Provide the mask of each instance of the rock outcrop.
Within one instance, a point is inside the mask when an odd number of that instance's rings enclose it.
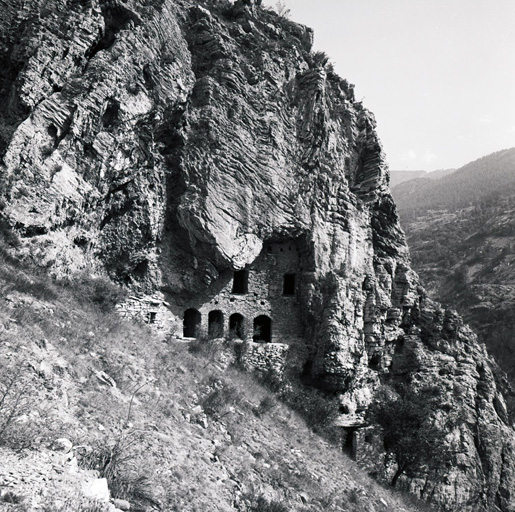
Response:
[[[389,175],[372,114],[354,99],[352,86],[334,74],[324,54],[311,52],[312,31],[263,9],[258,2],[109,0],[51,0],[29,3],[19,0],[1,0],[0,90],[5,107],[1,113],[2,189],[2,217],[23,236],[19,251],[59,275],[94,269],[145,293],[161,290],[177,315],[189,301],[207,302],[234,271],[248,268],[271,243],[294,242],[300,253],[298,306],[302,314],[305,346],[301,349],[303,373],[313,382],[338,393],[348,422],[359,421],[380,383],[400,380],[416,388],[429,381],[442,387],[448,403],[461,411],[462,422],[448,436],[455,450],[453,465],[442,469],[437,477],[427,473],[402,484],[423,497],[450,508],[514,511],[515,438],[483,348],[456,314],[443,310],[427,299],[409,262],[409,254],[388,187]]]
[[[408,181],[392,189],[411,252],[413,268],[418,272],[431,296],[444,303],[456,306],[467,322],[473,327],[513,384],[515,380],[515,361],[513,357],[513,333],[515,329],[515,227],[515,148],[499,151],[469,163],[451,174],[428,179]]]

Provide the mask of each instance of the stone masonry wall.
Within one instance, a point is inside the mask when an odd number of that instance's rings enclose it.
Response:
[[[370,472],[376,472],[381,470],[384,465],[384,460],[385,454],[381,432],[374,426],[361,428],[353,432],[353,458],[361,467],[366,469]]]
[[[140,297],[134,296],[129,297],[126,301],[118,305],[117,309],[122,318],[127,318],[136,319],[150,325],[157,330],[167,334],[173,333],[178,330],[180,326],[177,320],[171,312],[168,304],[160,294],[155,294],[151,296],[144,296]]]
[[[262,373],[266,373],[273,376],[278,379],[282,379],[283,374],[286,364],[289,348],[288,344],[278,343],[263,344],[259,343],[248,342],[242,344],[241,348],[240,359],[242,366],[248,370],[255,370]]]
[[[311,274],[300,244],[296,239],[267,242],[261,253],[251,265],[244,269],[246,276],[246,293],[237,293],[234,289],[234,271],[227,272],[209,288],[206,294],[197,296],[180,304],[174,304],[171,297],[171,309],[176,317],[183,318],[187,310],[196,309],[200,314],[200,323],[197,336],[209,334],[209,314],[215,312],[222,315],[222,325],[218,333],[221,337],[234,337],[235,333],[230,330],[230,317],[236,313],[243,317],[243,330],[240,361],[245,368],[271,373],[280,379],[284,370],[291,345],[296,345],[295,356],[291,362],[296,365],[304,356],[304,328],[300,306],[300,297]],[[263,315],[271,319],[271,333],[270,342],[253,342],[254,320]],[[284,294],[284,278],[286,274],[294,275],[294,289]],[[182,327],[175,332],[177,337],[184,337]]]
[[[302,276],[301,257],[299,253],[299,246],[294,240],[268,243],[258,258],[246,270],[248,274],[247,293],[233,293],[233,272],[229,273],[211,287],[206,296],[196,297],[187,303],[173,308],[177,316],[183,317],[185,311],[190,308],[197,309],[201,315],[201,332],[207,333],[209,329],[209,313],[213,311],[221,311],[223,315],[223,335],[229,336],[229,320],[231,315],[238,313],[244,317],[243,338],[252,340],[254,319],[263,314],[271,319],[271,343],[293,343],[303,339],[303,326],[299,304]],[[283,296],[283,279],[285,274],[295,274],[295,293]]]

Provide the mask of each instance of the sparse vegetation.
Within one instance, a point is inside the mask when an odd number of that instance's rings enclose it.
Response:
[[[368,412],[369,419],[382,428],[384,447],[397,467],[390,485],[395,486],[400,476],[405,475],[412,477],[416,475],[417,470],[425,469],[427,471],[436,472],[441,468],[452,461],[452,447],[445,439],[454,426],[452,422],[458,418],[450,414],[445,422],[441,423],[442,419],[436,417],[437,410],[442,407],[442,391],[435,386],[414,389],[398,385],[398,392],[386,386],[379,390]]]
[[[158,499],[154,496],[151,478],[144,472],[147,468],[141,456],[141,450],[146,444],[145,439],[146,433],[140,430],[128,429],[120,432],[114,440],[102,439],[95,442],[91,450],[81,457],[81,465],[86,468],[98,470],[99,476],[107,479],[110,491],[114,498],[126,499],[133,504],[133,509],[143,510],[147,508],[161,510],[161,505]]]
[[[42,512],[109,512],[109,506],[107,503],[85,497],[79,494],[75,495],[64,497],[61,496],[52,496],[47,497],[41,507]]]
[[[52,416],[51,404],[41,404],[38,396],[33,393],[32,387],[35,381],[39,381],[36,371],[18,356],[12,356],[8,359],[5,359],[0,367],[0,446],[6,446],[14,450],[19,451],[32,447],[38,438],[40,442],[50,440],[60,432],[58,419]]]
[[[59,283],[62,286],[68,286],[74,289],[77,297],[83,304],[93,304],[105,312],[112,311],[116,305],[123,301],[127,294],[125,290],[115,284],[106,277],[92,276],[84,273],[76,277]]]
[[[293,385],[287,386],[283,388],[279,395],[282,401],[302,416],[309,428],[315,433],[323,437],[327,440],[336,445],[341,441],[339,432],[333,425],[338,415],[338,413],[335,403],[334,396],[304,385],[299,382],[295,381]]]
[[[515,367],[513,354],[515,349],[513,306],[515,302],[515,273],[515,227],[513,221],[515,214],[515,148],[497,152],[470,163],[453,173],[437,179],[417,179],[401,183],[392,189],[410,248],[414,268],[419,274],[430,295],[446,305],[455,308],[474,329],[511,380],[512,387],[515,382]],[[512,390],[502,387],[512,396],[508,399],[512,416],[515,416],[515,403]]]
[[[355,464],[304,425],[302,418],[251,375],[227,365],[235,358],[232,343],[204,339],[190,345],[161,339],[143,324],[123,321],[98,297],[106,283],[80,278],[75,285],[52,282],[18,261],[4,259],[0,269],[0,287],[12,302],[0,311],[0,325],[8,327],[0,335],[0,358],[10,364],[3,364],[2,371],[16,372],[15,359],[6,359],[6,353],[23,355],[26,369],[44,367],[41,377],[13,380],[38,400],[38,406],[44,408],[51,404],[55,411],[72,411],[57,431],[48,431],[36,447],[42,449],[63,433],[72,440],[80,467],[93,468],[108,479],[112,496],[128,499],[134,511],[165,510],[169,511],[210,510],[213,503],[234,499],[231,489],[237,486],[248,499],[240,499],[240,511],[261,510],[327,510],[331,502],[344,511],[362,510],[349,499],[348,489],[370,487],[369,496],[380,496],[398,509],[404,503],[360,473]],[[105,512],[102,504],[74,496],[57,500],[50,496],[41,505],[41,510],[65,512]],[[295,399],[299,410],[313,408],[312,426],[317,430],[330,418],[321,396],[298,393]],[[309,495],[312,504],[290,503],[295,493]],[[232,475],[220,483],[220,464]],[[116,297],[118,292],[107,286],[107,297]],[[275,498],[264,494],[264,488],[274,488]],[[325,488],[329,479],[338,491]],[[31,439],[41,438],[41,432],[31,433]],[[383,510],[379,504],[366,510]],[[322,483],[317,477],[326,474]],[[64,388],[68,405],[64,405]]]

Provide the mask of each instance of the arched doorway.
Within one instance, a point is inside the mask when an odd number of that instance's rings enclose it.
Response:
[[[224,331],[224,316],[222,311],[218,310],[213,311],[209,312],[208,319],[208,336],[213,339],[215,338],[219,338],[223,337]]]
[[[238,313],[235,313],[230,316],[229,321],[229,329],[230,333],[233,338],[244,339],[245,335],[244,328],[244,316]]]
[[[199,311],[193,308],[190,308],[184,312],[183,329],[183,336],[189,338],[195,338],[199,335],[200,331],[201,321],[201,315]]]
[[[264,315],[260,315],[254,319],[253,341],[256,342],[267,343],[271,342],[271,320],[268,316]]]

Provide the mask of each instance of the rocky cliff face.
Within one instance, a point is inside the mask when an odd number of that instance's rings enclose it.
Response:
[[[447,177],[407,182],[392,190],[411,251],[412,264],[422,278],[425,288],[431,291],[431,295],[443,303],[456,306],[465,319],[475,330],[511,381],[515,382],[515,361],[513,357],[513,333],[515,329],[515,250],[515,147],[493,153],[468,164]]]
[[[49,0],[36,3],[19,0],[2,0],[0,89],[5,107],[1,113],[2,215],[23,237],[19,251],[59,275],[94,269],[142,291],[163,290],[176,310],[186,301],[207,296],[231,270],[243,269],[254,262],[269,243],[294,242],[299,249],[301,290],[298,299],[302,315],[305,346],[301,352],[303,371],[314,383],[337,392],[348,425],[359,422],[380,383],[398,380],[417,388],[430,381],[445,390],[446,401],[461,411],[462,422],[448,435],[455,452],[453,466],[404,482],[411,490],[448,508],[515,510],[514,438],[483,347],[455,314],[443,310],[427,299],[409,263],[408,251],[388,187],[388,172],[371,114],[353,97],[352,86],[333,73],[324,55],[311,52],[311,30],[269,13],[251,0],[227,2],[120,0]]]

